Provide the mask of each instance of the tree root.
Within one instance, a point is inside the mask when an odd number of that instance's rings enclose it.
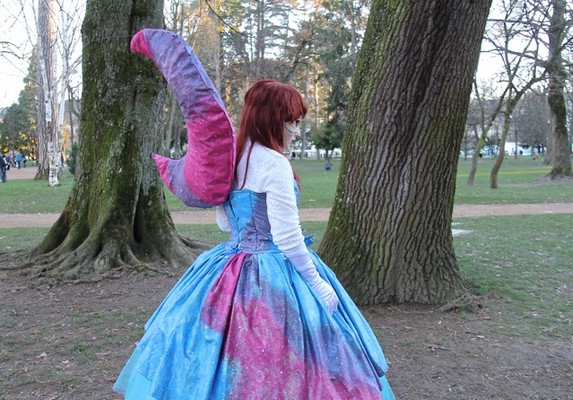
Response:
[[[43,254],[32,255],[28,252],[23,251],[16,255],[12,254],[0,255],[11,261],[1,266],[0,270],[19,271],[28,278],[33,286],[53,286],[63,282],[71,284],[89,284],[119,277],[126,273],[131,274],[152,273],[170,277],[174,276],[173,270],[188,266],[203,250],[211,246],[182,237],[175,233],[158,242],[157,246],[150,251],[143,253],[136,247],[132,247],[130,241],[107,237],[84,241],[78,248],[72,249],[62,246]]]
[[[459,311],[464,311],[474,313],[480,310],[483,306],[478,297],[468,292],[451,301],[439,308],[440,312]]]
[[[551,173],[546,175],[535,180],[536,183],[540,183],[555,182],[555,181],[562,182],[569,182],[573,183],[573,177],[562,174],[552,175]]]
[[[17,250],[13,252],[0,252],[0,271],[10,271],[22,269],[22,264],[21,260],[26,258],[27,253],[23,250]]]
[[[87,237],[83,238],[74,236],[77,230],[71,230],[67,226],[59,240],[54,239],[50,246],[39,246],[32,250],[20,250],[9,252],[0,252],[0,271],[12,271],[26,277],[31,286],[53,286],[61,283],[80,284],[99,282],[105,279],[112,279],[128,274],[157,274],[173,277],[176,271],[189,266],[200,253],[211,247],[211,245],[181,236],[175,229],[159,229],[145,235],[143,240],[136,241],[123,229],[97,227],[100,229],[93,229]]]

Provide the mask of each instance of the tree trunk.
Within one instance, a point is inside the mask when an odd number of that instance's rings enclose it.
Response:
[[[473,77],[479,57],[480,45],[491,0],[466,1],[462,0],[428,2],[411,0],[396,2],[374,0],[354,80],[347,129],[344,140],[344,153],[334,205],[320,251],[324,258],[334,269],[354,299],[362,305],[386,302],[440,304],[452,299],[465,292],[453,248],[451,224],[459,148],[463,136]]]
[[[186,266],[193,260],[193,254],[186,239],[180,237],[168,212],[163,193],[163,185],[149,155],[159,149],[166,93],[162,78],[151,62],[129,51],[130,38],[143,27],[161,27],[163,0],[148,0],[131,3],[112,0],[92,0],[87,2],[86,14],[83,25],[83,88],[81,118],[81,134],[78,153],[78,166],[73,187],[65,209],[44,240],[32,253],[36,256],[33,262],[39,275],[56,280],[75,280],[98,279],[123,267],[147,267],[152,263],[168,263],[176,267]]]
[[[487,121],[485,121],[485,113],[486,105],[485,99],[483,99],[474,76],[473,85],[480,111],[480,120],[481,134],[478,136],[477,127],[474,125],[475,134],[477,141],[471,161],[471,165],[466,184],[467,187],[473,187],[475,182],[475,176],[477,172],[478,160],[481,149],[485,143],[488,134],[494,121],[496,118],[502,103],[502,100],[507,90],[502,95],[495,110],[488,117]],[[467,144],[464,149],[465,153],[464,155],[467,160]],[[467,131],[464,134],[464,140],[467,140]]]
[[[477,172],[478,162],[480,150],[483,146],[485,142],[488,131],[482,131],[477,142],[476,147],[472,156],[470,169],[466,183],[466,187],[473,187],[475,182],[475,176]],[[467,157],[467,152],[466,155]]]
[[[38,168],[35,179],[48,179],[50,186],[59,186],[58,175],[60,163],[60,146],[58,119],[59,111],[57,93],[56,68],[56,31],[54,19],[56,12],[56,0],[38,0],[38,21],[37,25],[39,53],[38,60],[39,84],[38,88],[39,92],[38,125],[38,145],[37,162]]]
[[[69,107],[68,109],[69,113],[69,117],[68,115],[70,127],[70,149],[73,144],[74,144],[75,140],[75,133],[74,118],[75,114],[76,114],[74,109],[75,105],[75,100],[72,87],[71,87],[68,82],[67,90],[69,97],[68,101]]]
[[[177,113],[181,114],[177,101],[174,95],[170,94],[168,97],[168,101],[169,105],[168,110],[168,118],[165,133],[163,139],[161,155],[168,156],[172,158],[180,158],[180,149],[175,146],[176,144],[174,139],[176,135],[180,135],[180,117],[178,117]],[[175,136],[174,133],[174,128],[177,122],[178,122],[177,126],[175,130]],[[174,142],[172,146],[172,141]],[[172,153],[172,149],[174,150]]]
[[[490,189],[497,189],[498,185],[497,178],[505,157],[505,145],[508,137],[511,124],[511,116],[513,112],[514,108],[514,103],[511,98],[511,89],[509,93],[509,98],[505,105],[506,107],[503,117],[504,117],[502,133],[499,142],[499,150],[494,164],[490,173]],[[517,153],[517,141],[516,144],[516,148],[515,152]]]
[[[552,132],[551,133],[553,146],[552,151],[552,168],[549,174],[550,178],[554,179],[573,176],[570,152],[570,145],[567,130],[567,116],[564,92],[565,83],[567,76],[562,56],[562,45],[565,34],[565,15],[566,5],[565,0],[552,0],[551,3],[553,11],[551,18],[549,33],[549,46],[550,54],[548,66],[548,100]]]

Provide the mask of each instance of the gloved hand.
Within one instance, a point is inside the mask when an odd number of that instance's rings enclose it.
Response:
[[[303,278],[308,284],[317,294],[320,297],[326,308],[331,314],[337,309],[339,300],[333,288],[319,275],[317,270],[310,257],[308,250],[305,245],[302,243],[296,247],[285,252],[285,254]]]
[[[338,306],[339,300],[332,286],[319,276],[314,284],[309,284],[315,291],[319,296],[323,302],[330,314],[334,313]]]

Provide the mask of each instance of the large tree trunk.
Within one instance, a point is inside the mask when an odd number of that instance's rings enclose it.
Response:
[[[375,304],[385,302],[443,303],[465,292],[454,253],[451,224],[458,154],[463,135],[473,76],[477,65],[482,37],[491,0],[418,1],[408,0],[397,2],[374,0],[354,82],[347,129],[344,142],[344,155],[334,206],[320,250],[325,259],[335,270],[353,298],[360,304]]]
[[[86,16],[83,25],[83,89],[78,164],[74,185],[65,209],[42,243],[33,252],[39,275],[59,280],[97,279],[121,267],[146,267],[153,263],[169,263],[177,267],[187,266],[193,258],[188,241],[180,237],[167,210],[161,181],[149,154],[158,150],[160,146],[166,88],[160,75],[151,62],[129,51],[130,38],[142,27],[161,27],[163,0],[149,0],[133,2],[118,2],[114,0],[92,0],[87,2]]]
[[[565,34],[565,15],[566,5],[565,0],[551,0],[552,10],[553,8],[549,32],[549,47],[550,53],[549,62],[547,67],[549,80],[548,85],[548,101],[550,112],[551,126],[552,130],[551,134],[553,147],[552,150],[552,167],[549,176],[553,179],[573,176],[570,152],[570,145],[567,130],[567,116],[564,92],[565,83],[567,76],[562,55],[562,45]]]

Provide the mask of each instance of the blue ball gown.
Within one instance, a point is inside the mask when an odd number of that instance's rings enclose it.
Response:
[[[267,215],[265,194],[242,190],[232,192],[224,205],[233,231],[229,240],[200,255],[169,293],[144,327],[145,333],[115,383],[114,390],[124,394],[126,399],[141,400],[246,400],[304,400],[395,399],[386,377],[387,364],[382,350],[373,332],[334,274],[311,249],[311,257],[320,274],[336,290],[340,303],[333,315],[329,314],[320,299],[301,277],[295,268],[273,242]]]

